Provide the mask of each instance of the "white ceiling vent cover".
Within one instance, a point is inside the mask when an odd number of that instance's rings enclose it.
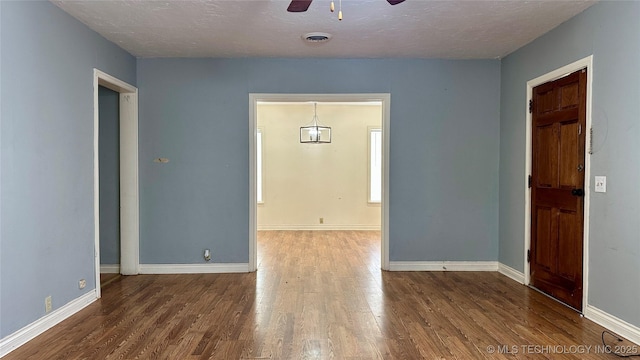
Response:
[[[321,32],[312,32],[303,35],[302,38],[305,42],[317,44],[318,43],[323,43],[327,42],[331,39],[332,35],[327,33]]]

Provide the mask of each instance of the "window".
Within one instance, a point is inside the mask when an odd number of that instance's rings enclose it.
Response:
[[[369,129],[369,157],[370,161],[369,166],[369,197],[368,201],[371,203],[380,203],[382,198],[382,133],[381,129],[373,129]]]
[[[262,137],[262,130],[257,128],[256,147],[257,152],[256,157],[256,163],[257,161],[256,167],[257,171],[256,174],[257,180],[256,178],[257,190],[257,203],[263,203],[263,173],[262,169],[263,167],[262,155],[263,149],[262,142],[263,144]]]

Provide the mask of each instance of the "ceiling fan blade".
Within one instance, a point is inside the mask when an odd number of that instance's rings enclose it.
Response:
[[[387,0],[387,2],[391,5],[396,5],[405,1],[406,0]]]
[[[312,1],[313,0],[292,0],[287,9],[288,12],[306,12],[309,7]],[[393,0],[396,1],[398,0]]]

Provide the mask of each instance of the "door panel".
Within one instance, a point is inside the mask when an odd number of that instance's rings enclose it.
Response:
[[[585,135],[583,130],[586,122],[586,70],[581,70],[554,81],[543,84],[533,89],[532,124],[532,176],[531,202],[532,206],[531,247],[531,285],[577,309],[582,310],[583,216],[583,195],[578,190],[583,190],[584,180]]]
[[[538,171],[537,184],[541,187],[548,187],[550,188],[557,187],[557,159],[558,153],[556,137],[556,128],[552,126],[541,126],[538,132],[537,143],[539,149],[538,164],[537,162]]]
[[[580,174],[577,170],[578,164],[578,156],[579,151],[578,146],[578,136],[579,128],[577,123],[570,123],[568,124],[562,124],[560,132],[560,158],[559,167],[560,177],[559,182],[560,187],[566,188],[567,187],[572,189],[577,187],[579,184],[578,178]]]
[[[578,97],[579,93],[578,88],[578,83],[573,83],[559,88],[560,96],[560,108],[564,108],[571,107],[578,103]]]
[[[555,109],[555,105],[553,88],[547,87],[541,85],[537,94],[538,99],[536,99],[538,107],[538,112],[540,116],[544,114],[552,111]]]
[[[560,259],[565,259],[565,261],[558,261],[558,275],[570,280],[574,278],[578,275],[577,270],[581,269],[582,259],[578,259],[572,254],[581,253],[581,249],[577,246],[582,243],[581,239],[582,229],[576,226],[582,222],[576,217],[580,216],[576,212],[568,211],[561,211],[559,218],[558,254]]]
[[[536,254],[535,260],[538,265],[546,270],[551,270],[553,263],[551,260],[551,256],[553,244],[552,234],[551,230],[553,227],[552,223],[551,208],[538,207],[537,212],[537,220],[538,250],[535,254]]]

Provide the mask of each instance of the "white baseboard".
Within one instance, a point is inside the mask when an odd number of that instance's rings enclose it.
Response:
[[[498,261],[390,261],[390,271],[498,271]]]
[[[498,272],[504,275],[521,284],[524,284],[525,278],[524,273],[514,269],[502,263],[498,263]]]
[[[258,225],[257,229],[260,231],[265,230],[293,231],[310,230],[345,230],[364,231],[381,230],[381,225],[352,224],[348,225],[330,224],[312,224],[310,225]]]
[[[640,327],[631,324],[610,314],[591,305],[587,305],[584,309],[584,316],[588,319],[593,321],[598,324],[636,344],[640,344]]]
[[[101,264],[100,267],[100,273],[111,274],[119,274],[120,272],[120,265],[118,264]]]
[[[139,269],[139,274],[187,274],[210,273],[244,273],[249,272],[249,267],[248,263],[217,263],[213,264],[140,264]]]
[[[2,357],[31,340],[66,319],[75,314],[90,304],[97,300],[95,289],[71,301],[65,305],[55,310],[12,334],[5,337],[0,340],[0,357]]]

